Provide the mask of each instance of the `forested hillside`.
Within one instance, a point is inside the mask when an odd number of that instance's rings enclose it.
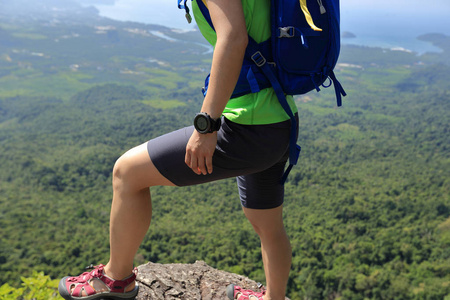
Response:
[[[116,22],[99,17],[88,9],[80,9],[78,14],[57,10],[52,17],[42,20],[25,17],[15,18],[0,13],[0,189],[0,285],[20,286],[20,276],[32,276],[33,271],[42,271],[54,278],[79,273],[89,263],[105,263],[108,258],[108,227],[111,196],[111,173],[115,160],[128,149],[158,135],[190,124],[202,101],[200,87],[209,67],[211,57],[198,32],[183,34],[161,27]],[[293,250],[293,265],[287,293],[291,299],[450,299],[450,155],[449,147],[450,93],[450,67],[445,63],[448,52],[418,56],[412,53],[373,48],[345,46],[336,73],[347,92],[343,108],[336,108],[333,88],[296,98],[300,119],[299,145],[303,146],[299,164],[293,169],[286,185],[285,219]],[[241,211],[234,178],[220,182],[184,188],[165,187],[152,189],[154,214],[151,227],[136,258],[136,265],[150,261],[163,263],[204,261],[213,267],[245,275],[256,280],[264,280],[258,239]]]

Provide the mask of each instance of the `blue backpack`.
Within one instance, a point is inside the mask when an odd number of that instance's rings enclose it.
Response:
[[[273,87],[279,101],[291,120],[290,145],[289,165],[285,172],[282,181],[284,183],[291,169],[297,162],[301,148],[296,144],[297,138],[297,122],[288,104],[285,95],[293,95],[304,94],[315,89],[320,92],[320,86],[329,87],[333,82],[338,106],[342,105],[342,97],[347,95],[335,75],[333,71],[338,59],[340,48],[340,21],[339,0],[271,0],[271,38],[261,43],[256,43],[250,36],[238,82],[231,98],[257,92],[264,88]],[[196,1],[203,15],[213,29],[213,25],[207,8],[202,0],[191,0]],[[189,7],[185,3],[189,0],[178,0],[178,8],[186,10],[186,17],[190,23]],[[202,94],[206,95],[210,75],[207,76]]]

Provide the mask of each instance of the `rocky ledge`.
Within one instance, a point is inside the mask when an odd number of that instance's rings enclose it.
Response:
[[[211,267],[202,261],[197,261],[193,264],[159,264],[150,262],[144,265],[139,266],[137,280],[140,286],[140,290],[136,300],[171,300],[175,299],[192,300],[212,300],[219,299],[223,300],[227,299],[226,292],[226,287],[231,283],[241,286],[247,289],[259,290],[255,281],[243,276],[218,270]]]

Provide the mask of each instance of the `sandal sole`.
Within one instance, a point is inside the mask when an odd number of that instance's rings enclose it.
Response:
[[[121,294],[113,292],[102,293],[89,296],[79,297],[75,297],[71,296],[69,291],[66,288],[65,282],[71,276],[67,276],[62,278],[59,283],[58,290],[61,296],[66,300],[131,300],[135,299],[138,294],[139,290],[139,286],[137,282],[135,287],[132,291],[125,293]]]
[[[234,296],[234,289],[235,285],[233,284],[229,284],[231,285],[228,285],[226,290],[227,296],[229,300],[233,300],[235,299]]]

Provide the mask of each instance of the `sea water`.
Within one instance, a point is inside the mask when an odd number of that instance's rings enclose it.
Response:
[[[407,12],[409,13],[383,11],[343,11],[341,14],[341,31],[347,31],[356,35],[356,38],[342,38],[342,44],[351,44],[387,48],[401,48],[421,54],[427,52],[441,52],[441,49],[434,46],[429,42],[422,41],[417,39],[418,36],[428,33],[438,33],[450,35],[450,19],[442,13],[437,12],[424,14]]]
[[[424,13],[419,11],[415,12],[410,10],[406,11],[378,10],[341,9],[341,32],[347,31],[354,34],[357,38],[342,38],[342,44],[351,44],[374,47],[403,49],[421,54],[428,52],[438,52],[442,51],[428,42],[418,40],[417,36],[428,33],[439,33],[450,35],[450,19],[443,10]],[[122,21],[131,21],[149,24],[155,24],[178,29],[191,30],[195,28],[195,22],[188,24],[184,16],[185,12],[176,7],[175,1],[162,0],[156,4],[142,4],[146,1],[138,0],[116,0],[113,5],[93,5],[100,11],[99,15]],[[147,3],[157,3],[151,1]]]

